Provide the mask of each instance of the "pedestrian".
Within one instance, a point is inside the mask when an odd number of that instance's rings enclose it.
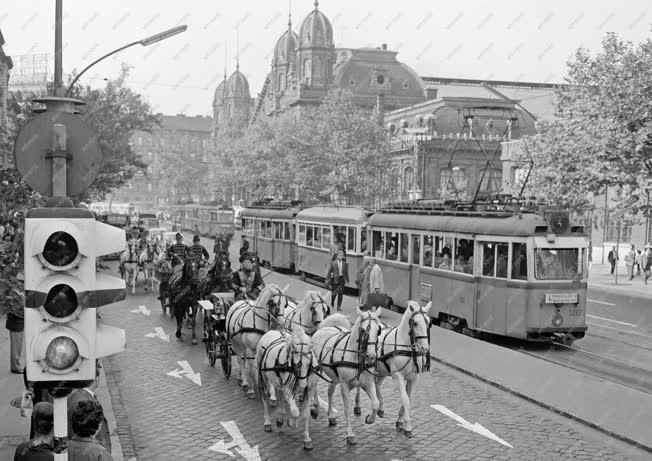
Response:
[[[23,274],[19,272],[16,264],[17,254],[14,249],[12,244],[7,250],[8,252],[1,257],[2,265],[0,279],[0,305],[4,304],[7,314],[5,326],[10,333],[10,370],[12,373],[19,374],[23,373],[25,362],[23,342],[24,318],[24,279]]]
[[[73,435],[72,418],[72,414],[74,409],[79,402],[86,401],[93,401],[100,405],[100,409],[102,409],[101,405],[97,399],[95,392],[99,384],[100,376],[100,369],[97,365],[95,379],[90,385],[85,388],[77,389],[73,390],[67,397],[68,429],[68,438],[71,439]],[[95,439],[111,454],[111,440],[108,426],[108,422],[102,411],[102,421],[100,425],[100,429]]]
[[[641,271],[642,265],[643,267],[642,261],[644,254],[641,250],[637,250],[636,261],[636,276],[640,276],[641,275]]]
[[[370,291],[370,275],[374,262],[374,261],[370,256],[369,252],[365,251],[363,254],[363,263],[361,267],[358,272],[356,279],[356,284],[359,290],[359,302],[360,306],[366,306],[367,302],[368,295]]]
[[[611,267],[611,272],[610,270],[611,275],[613,275],[615,270],[616,264],[619,259],[615,247],[612,247],[612,250],[609,251],[607,259]]]
[[[625,263],[627,270],[627,275],[631,281],[634,277],[633,270],[636,260],[636,255],[635,246],[631,245],[629,250],[625,256]]]
[[[31,422],[34,432],[34,437],[30,440],[19,445],[16,450],[14,456],[14,461],[49,461],[54,460],[53,447],[53,434],[54,422],[53,405],[48,402],[38,402],[34,407],[31,416]]]
[[[328,271],[326,277],[327,284],[330,286],[331,292],[331,308],[335,308],[335,301],[337,297],[337,310],[341,311],[344,287],[349,280],[348,273],[348,266],[344,259],[344,251],[338,251],[337,253],[336,260],[330,262]]]
[[[652,247],[648,246],[646,249],[645,254],[643,266],[644,274],[645,274],[644,281],[645,284],[648,284],[648,280],[650,277],[652,269]]]
[[[242,234],[241,242],[240,251],[239,249],[240,257],[241,257],[248,253],[249,251],[249,242],[244,234],[243,236]]]
[[[372,268],[370,272],[370,293],[385,293],[384,280],[382,270],[378,264],[375,259],[371,259]]]
[[[68,457],[69,461],[112,461],[113,459],[110,453],[100,444],[96,438],[97,434],[99,434],[104,417],[101,405],[95,400],[83,400],[76,403],[70,415],[72,426],[73,436],[68,442]]]

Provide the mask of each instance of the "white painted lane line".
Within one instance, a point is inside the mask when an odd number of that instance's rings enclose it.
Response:
[[[483,436],[493,440],[501,444],[510,448],[514,447],[500,438],[478,423],[472,424],[443,405],[430,405],[430,407],[453,419],[457,421],[459,426],[472,431]]]
[[[150,316],[151,312],[146,306],[142,305],[141,305],[136,309],[132,310],[129,312],[136,313],[141,313],[145,315],[146,316]]]
[[[614,307],[617,305],[613,303],[606,302],[590,299],[587,298],[588,303],[589,302],[606,305]]]
[[[630,323],[615,320],[607,318],[587,314],[586,316],[592,318],[607,321],[612,322],[623,325],[635,327],[638,327],[638,325]]]

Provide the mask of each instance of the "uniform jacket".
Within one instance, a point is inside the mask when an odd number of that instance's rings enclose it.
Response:
[[[259,290],[264,287],[264,283],[260,274],[260,273],[252,269],[253,270],[249,273],[254,275],[251,283],[247,285],[247,281],[243,279],[244,271],[239,271],[233,272],[232,281],[232,286],[234,290],[238,293],[240,288],[243,287],[247,288],[247,291]]]

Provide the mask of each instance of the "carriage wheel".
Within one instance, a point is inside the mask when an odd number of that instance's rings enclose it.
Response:
[[[217,347],[215,339],[214,332],[210,329],[209,329],[205,343],[206,351],[210,366],[214,367],[216,360],[216,347]]]
[[[219,344],[220,352],[220,356],[222,367],[224,374],[225,378],[229,379],[231,374],[232,368],[231,352],[229,343],[225,340],[227,339],[223,337]]]

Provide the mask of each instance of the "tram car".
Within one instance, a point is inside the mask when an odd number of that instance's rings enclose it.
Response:
[[[355,279],[363,261],[362,253],[367,249],[367,221],[372,212],[367,209],[357,206],[316,206],[303,209],[296,215],[297,233],[297,248],[296,267],[303,279],[310,277],[325,278],[331,260],[337,248],[343,248],[349,270],[349,279],[345,287],[356,289]]]
[[[228,235],[232,236],[234,232],[234,212],[230,207],[224,206],[215,206],[192,204],[178,205],[175,208],[176,219],[179,224],[181,229],[202,235],[212,237],[218,235]]]
[[[250,249],[256,252],[261,263],[267,268],[288,269],[294,274],[296,263],[296,215],[301,210],[300,201],[268,201],[255,204],[240,211],[242,234],[250,239]]]
[[[473,336],[481,332],[535,341],[556,338],[567,344],[584,336],[586,329],[586,302],[588,267],[587,239],[582,226],[571,226],[568,211],[512,202],[495,202],[447,205],[433,201],[421,201],[391,205],[369,217],[368,239],[371,243],[372,253],[383,272],[386,292],[391,295],[396,305],[405,307],[408,300],[432,301],[430,315],[435,324]]]

